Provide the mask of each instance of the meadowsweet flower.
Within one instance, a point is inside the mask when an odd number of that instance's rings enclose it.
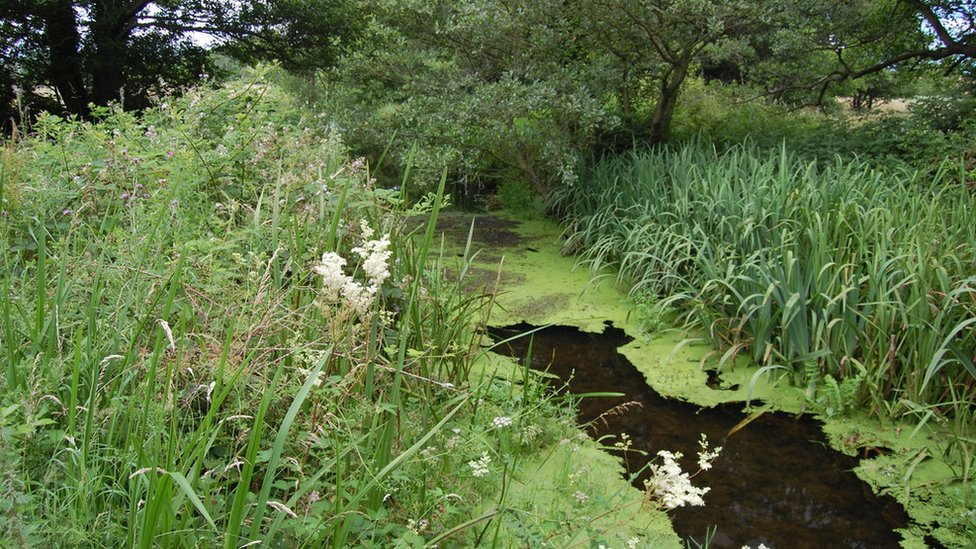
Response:
[[[367,240],[373,234],[371,229],[368,234],[364,232],[364,241],[361,247],[353,248],[352,252],[360,256],[363,260],[362,267],[365,274],[370,282],[370,287],[375,291],[389,277],[389,273],[387,265],[391,254],[389,248],[390,244],[389,235],[384,235],[380,240]]]
[[[589,500],[589,496],[585,493],[581,491],[576,491],[573,495],[574,500],[579,504],[584,503]]]
[[[614,443],[614,447],[622,451],[626,451],[630,449],[632,442],[628,434],[626,433],[620,433],[620,440]]]
[[[656,498],[665,509],[669,510],[687,505],[696,506],[704,506],[703,496],[711,489],[707,487],[697,488],[692,485],[688,473],[682,472],[677,462],[682,456],[680,453],[674,453],[661,450],[657,455],[663,460],[660,465],[650,465],[651,478],[644,482],[650,496]]]
[[[700,470],[709,470],[712,466],[713,461],[718,457],[722,450],[722,447],[717,447],[713,450],[709,452],[709,445],[706,434],[702,433],[699,442],[702,449],[698,454],[698,463]]]
[[[489,465],[492,460],[487,451],[482,453],[481,459],[475,460],[471,460],[466,464],[471,468],[472,476],[479,478],[487,476],[490,472]]]
[[[338,296],[341,292],[347,278],[342,269],[346,262],[346,260],[334,252],[328,252],[322,255],[321,263],[313,267],[313,271],[323,277],[323,287],[327,294]]]
[[[503,428],[512,424],[512,418],[505,416],[496,416],[492,421],[493,426],[498,429]]]
[[[361,314],[365,314],[372,303],[375,291],[375,289],[365,288],[360,284],[351,278],[347,278],[341,289],[341,293],[348,306],[355,309]]]

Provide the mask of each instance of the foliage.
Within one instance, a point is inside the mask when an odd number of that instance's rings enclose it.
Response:
[[[1,545],[187,547],[249,544],[382,547],[448,543],[466,545],[520,513],[504,497],[523,457],[575,435],[570,408],[547,399],[543,384],[526,370],[518,383],[471,370],[479,339],[470,326],[486,312],[487,298],[459,292],[460,280],[442,277],[444,258],[431,254],[438,211],[443,205],[443,186],[415,208],[395,192],[376,188],[365,163],[347,159],[343,144],[324,114],[303,113],[262,68],[245,80],[168,99],[136,116],[117,107],[99,110],[97,124],[44,114],[21,140],[4,142],[0,157],[0,240],[5,251],[0,269],[0,359],[4,369],[0,411]],[[371,290],[368,304],[351,304],[328,294],[326,261],[341,256],[343,281]],[[407,222],[407,215],[427,212],[428,222]]]
[[[703,139],[713,143],[721,149],[747,142],[774,154],[784,145],[798,156],[823,163],[833,163],[838,156],[848,159],[856,158],[878,168],[906,167],[934,175],[946,161],[961,166],[966,172],[967,181],[974,181],[974,164],[973,131],[966,123],[971,101],[967,91],[952,89],[954,79],[933,79],[925,80],[925,87],[916,81],[919,90],[928,93],[927,86],[945,91],[939,95],[923,95],[907,101],[907,112],[885,112],[881,111],[853,113],[837,104],[827,111],[797,110],[763,97],[760,91],[745,85],[733,85],[690,79],[675,114],[674,141],[680,143]],[[957,119],[961,125],[950,129],[945,126]]]
[[[973,361],[976,283],[971,275],[976,249],[970,222],[976,203],[955,166],[946,164],[931,180],[907,170],[873,170],[862,162],[839,160],[829,163],[801,160],[784,150],[774,155],[749,146],[734,147],[721,154],[712,146],[693,142],[680,148],[641,152],[589,165],[582,183],[554,195],[555,206],[569,225],[567,247],[582,252],[581,260],[593,267],[617,266],[621,280],[631,281],[634,293],[656,296],[687,311],[688,318],[705,330],[728,358],[747,352],[759,366],[786,366],[793,382],[809,388],[811,398],[829,375],[835,407],[846,408],[855,394],[878,414],[898,416],[920,406],[937,414],[971,419],[976,377]]]
[[[282,0],[250,0],[239,2],[217,2],[198,0],[155,2],[119,0],[108,1],[74,0],[25,0],[5,3],[0,10],[0,58],[4,67],[0,74],[0,116],[5,122],[24,113],[11,110],[12,88],[18,88],[22,105],[35,113],[45,110],[89,118],[89,103],[104,107],[113,100],[136,110],[149,106],[153,99],[197,83],[201,74],[214,73],[218,67],[211,53],[216,45],[226,54],[247,62],[274,58],[290,70],[310,70],[326,67],[337,60],[340,49],[353,40],[358,21],[352,0],[301,2]],[[201,34],[216,42],[205,48],[198,43]]]
[[[703,61],[717,62],[748,55],[751,48],[747,38],[751,34],[783,23],[775,18],[786,11],[780,5],[783,1],[696,0],[675,2],[670,0],[639,1],[635,0],[580,0],[577,7],[585,16],[587,35],[595,51],[607,57],[607,70],[612,72],[612,87],[616,92],[623,118],[634,120],[634,105],[643,102],[653,104],[648,117],[635,122],[646,127],[646,134],[651,144],[669,141],[673,113],[684,83]]]
[[[554,184],[572,177],[573,155],[589,142],[595,126],[614,123],[595,90],[601,75],[580,61],[586,54],[578,45],[579,28],[570,13],[557,1],[506,3],[484,0],[457,6],[451,2],[375,2],[370,8],[372,15],[364,47],[344,60],[342,67],[329,76],[332,83],[327,103],[333,105],[349,142],[376,159],[390,146],[395,171],[402,171],[408,159],[420,170],[421,181],[433,181],[443,165],[448,166],[452,180],[469,189],[493,188],[500,182],[518,177],[541,193]]]

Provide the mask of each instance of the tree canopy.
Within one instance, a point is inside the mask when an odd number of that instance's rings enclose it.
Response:
[[[231,2],[212,0],[6,0],[0,8],[0,106],[9,111],[15,88],[30,107],[87,116],[90,104],[105,105],[111,101],[123,101],[126,107],[142,108],[152,96],[175,90],[198,80],[199,75],[214,71],[213,55],[199,43],[200,36],[213,40],[220,51],[242,60],[275,59],[289,70],[313,70],[331,65],[343,47],[352,41],[359,21],[353,0],[246,0]]]
[[[969,0],[515,0],[310,0],[162,0],[9,0],[0,7],[0,107],[6,120],[15,108],[15,88],[29,107],[86,116],[90,105],[122,100],[127,108],[142,108],[154,96],[178,89],[215,70],[213,51],[247,62],[274,58],[287,70],[308,72],[343,64],[328,75],[342,85],[347,107],[383,114],[373,123],[420,137],[429,154],[484,169],[488,162],[521,172],[538,187],[571,162],[566,152],[602,133],[627,130],[652,142],[668,141],[676,104],[689,76],[718,74],[794,105],[821,103],[832,93],[847,93],[865,102],[900,85],[902,69],[919,65],[944,71],[971,70],[976,53],[976,2]],[[207,50],[194,38],[203,34],[216,42]]]

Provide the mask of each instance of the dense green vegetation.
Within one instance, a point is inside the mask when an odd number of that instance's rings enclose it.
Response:
[[[489,297],[461,295],[458,278],[444,278],[432,230],[444,197],[439,191],[408,207],[395,192],[374,187],[365,163],[349,159],[341,141],[318,116],[296,110],[290,97],[260,73],[214,90],[197,89],[136,116],[117,109],[100,111],[98,124],[41,116],[25,138],[4,143],[0,160],[0,220],[3,393],[0,397],[0,537],[4,546],[183,547],[242,545],[412,547],[439,540],[463,546],[502,535],[567,541],[582,532],[599,537],[599,527],[575,516],[595,513],[583,504],[567,516],[535,516],[506,501],[506,486],[535,448],[575,437],[571,406],[547,400],[529,371],[518,373],[519,384],[472,369],[479,337],[470,328],[488,310]],[[593,499],[602,512],[614,502]],[[406,220],[426,212],[426,223]]]
[[[580,484],[551,488],[565,505],[541,509],[515,493],[532,483],[524,464],[558,441],[578,441],[571,401],[549,395],[530,371],[488,371],[478,327],[486,322],[496,296],[464,293],[476,249],[450,249],[434,233],[450,194],[477,208],[502,207],[517,215],[551,214],[566,225],[566,250],[594,269],[610,268],[648,326],[674,323],[711,341],[721,369],[748,361],[757,374],[801,387],[808,407],[828,417],[861,412],[936,436],[960,489],[962,535],[975,531],[971,497],[976,461],[976,198],[976,5],[961,0],[517,0],[124,1],[18,0],[0,6],[0,335],[0,546],[419,546],[637,544],[625,529],[587,520],[621,504]],[[279,65],[243,68],[265,58]]]
[[[726,359],[748,352],[760,366],[785,369],[794,382],[810,387],[810,397],[830,398],[833,413],[868,402],[877,413],[896,416],[930,410],[955,419],[964,437],[971,421],[976,377],[973,354],[976,344],[976,280],[971,269],[976,256],[976,238],[971,225],[976,203],[957,166],[948,165],[931,179],[915,172],[874,170],[864,163],[838,160],[830,165],[801,160],[783,151],[773,156],[749,145],[720,152],[713,146],[695,143],[680,148],[636,153],[593,164],[583,172],[581,183],[553,195],[554,205],[567,222],[567,246],[595,268],[612,265],[640,299],[663,300],[686,314],[712,338]]]

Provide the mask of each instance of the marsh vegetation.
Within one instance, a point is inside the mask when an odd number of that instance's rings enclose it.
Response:
[[[272,547],[681,546],[669,523],[679,502],[707,505],[707,486],[692,485],[669,448],[641,448],[655,483],[632,489],[633,474],[599,448],[620,452],[625,439],[587,438],[578,424],[579,397],[561,393],[550,375],[489,354],[488,326],[522,321],[585,324],[612,318],[642,342],[674,342],[638,368],[650,385],[684,377],[689,388],[668,387],[669,394],[710,406],[724,398],[747,410],[746,425],[708,436],[722,441],[775,407],[848,427],[828,442],[852,455],[904,437],[887,461],[864,458],[878,473],[871,487],[898,499],[911,513],[912,542],[963,546],[976,536],[976,238],[975,13],[972,1],[665,0],[401,1],[96,2],[20,1],[0,8],[0,461],[0,546]],[[734,382],[704,400],[704,368]],[[457,204],[495,216],[486,224],[445,214]],[[579,303],[601,280],[612,286],[599,305]],[[592,284],[561,276],[575,263],[587,267]],[[889,113],[872,108],[887,100],[904,106]],[[542,216],[561,227],[534,232]]]

